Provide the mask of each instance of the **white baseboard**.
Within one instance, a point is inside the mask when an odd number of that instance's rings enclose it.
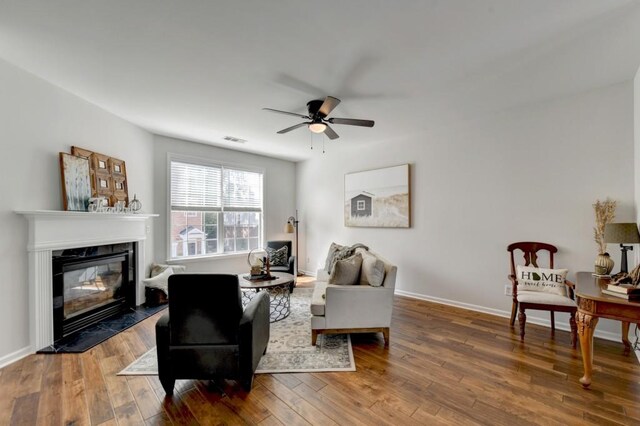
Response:
[[[299,271],[305,275],[305,276],[316,277],[316,273],[314,270],[314,272],[302,270]]]
[[[488,308],[481,306],[444,299],[396,289],[395,294],[411,298],[428,301],[441,304],[484,313],[501,317],[510,318],[512,312]],[[607,340],[621,342],[621,335],[617,333],[596,330],[594,336]],[[527,314],[527,323],[531,323],[544,326],[550,328],[550,320],[536,317]],[[556,323],[556,329],[570,331],[569,324],[560,323]],[[640,357],[640,351],[637,351],[636,354]]]
[[[25,347],[12,353],[6,355],[0,358],[0,369],[27,356],[34,353],[30,347]]]

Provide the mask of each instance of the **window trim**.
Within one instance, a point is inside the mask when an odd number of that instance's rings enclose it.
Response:
[[[165,239],[166,245],[166,263],[173,264],[202,260],[230,258],[244,256],[249,252],[249,250],[240,252],[207,254],[206,255],[179,257],[173,258],[171,254],[171,161],[190,163],[197,165],[214,167],[220,166],[243,171],[259,173],[262,174],[262,205],[260,231],[259,238],[263,245],[265,244],[265,214],[267,202],[267,176],[265,168],[225,161],[215,161],[204,158],[169,152],[167,154],[166,169],[166,187],[165,191],[166,201],[166,222],[165,229],[166,235]],[[220,244],[220,238],[218,238],[218,244]]]

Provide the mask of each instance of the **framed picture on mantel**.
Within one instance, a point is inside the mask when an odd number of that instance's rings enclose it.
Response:
[[[91,187],[89,160],[86,158],[72,155],[65,153],[59,152],[63,203],[64,210],[71,211],[87,211],[88,202],[92,192]]]
[[[375,227],[406,228],[410,227],[410,199],[409,164],[345,174],[345,199],[344,204],[345,226],[356,227]]]

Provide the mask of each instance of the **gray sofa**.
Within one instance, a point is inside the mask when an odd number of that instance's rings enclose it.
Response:
[[[397,267],[375,253],[368,251],[384,263],[384,278],[381,286],[374,286],[364,283],[353,285],[342,285],[328,284],[330,274],[324,269],[318,270],[310,307],[312,315],[311,321],[312,337],[312,345],[316,344],[318,334],[338,333],[379,332],[383,333],[385,345],[389,345],[389,331],[391,320]],[[357,248],[356,253],[365,249]]]

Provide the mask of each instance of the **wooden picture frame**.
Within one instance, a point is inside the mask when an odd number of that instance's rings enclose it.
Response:
[[[410,228],[411,224],[410,181],[410,164],[402,164],[402,165],[345,174],[344,209],[345,226],[354,227]]]
[[[123,201],[128,205],[128,187],[126,171],[126,165],[124,161],[85,149],[73,145],[71,151],[73,155],[83,157],[88,159],[90,164],[90,177],[91,181],[92,197],[106,197],[109,201],[109,206],[114,206],[116,202]]]
[[[87,211],[89,199],[92,195],[89,160],[85,157],[77,156],[66,153],[60,152],[59,157],[60,166],[63,207],[65,211]]]

